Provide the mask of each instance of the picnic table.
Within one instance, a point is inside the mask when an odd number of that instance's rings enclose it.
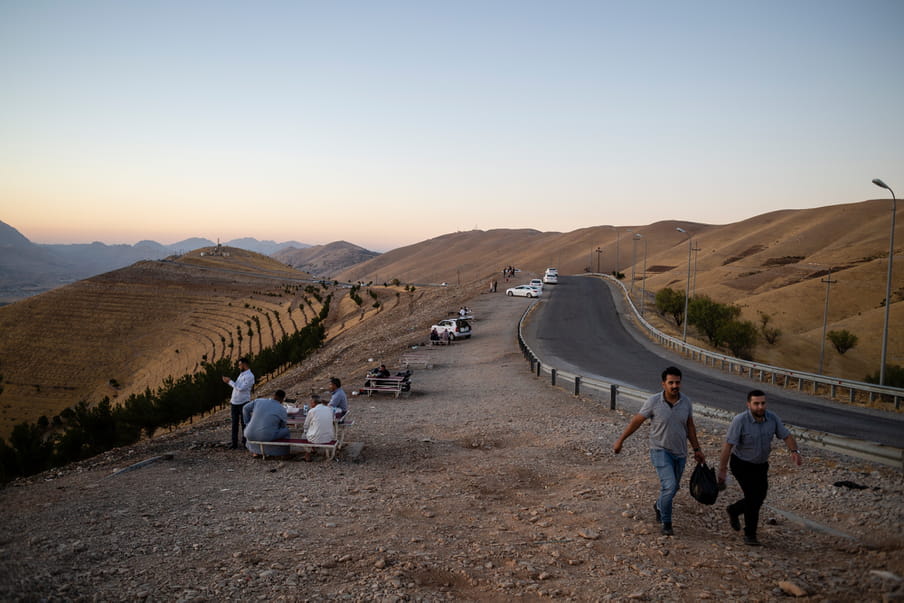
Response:
[[[379,377],[371,376],[367,376],[364,386],[361,387],[359,391],[370,396],[375,392],[381,392],[394,393],[397,399],[401,393],[410,391],[410,376],[396,375],[398,376]]]

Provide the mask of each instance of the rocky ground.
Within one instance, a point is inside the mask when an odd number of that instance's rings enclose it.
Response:
[[[16,482],[0,489],[0,504],[7,514],[0,530],[0,600],[194,601],[245,600],[317,600],[392,601],[551,599],[580,600],[777,600],[797,594],[810,601],[904,599],[904,478],[900,472],[827,453],[805,450],[805,466],[794,468],[781,450],[773,455],[770,492],[760,534],[764,547],[747,547],[728,524],[724,508],[740,494],[733,484],[713,507],[698,504],[682,489],[676,500],[674,537],[661,537],[651,508],[658,484],[647,455],[646,427],[629,439],[621,456],[611,454],[611,446],[630,416],[533,378],[516,345],[515,325],[529,300],[468,292],[430,297],[389,309],[379,327],[348,328],[306,365],[258,388],[261,395],[281,386],[292,394],[322,389],[330,375],[345,376],[349,393],[359,384],[366,366],[383,361],[395,366],[403,350],[425,337],[425,326],[466,301],[476,315],[474,339],[431,350],[434,367],[415,370],[413,391],[409,397],[350,397],[355,423],[347,435],[351,443],[336,461],[262,460],[228,449],[229,415],[225,410],[161,437],[56,471]],[[726,425],[698,418],[704,450],[714,463]],[[843,480],[866,487],[862,490],[832,485]]]

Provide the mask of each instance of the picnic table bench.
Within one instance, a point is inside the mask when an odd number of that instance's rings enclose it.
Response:
[[[379,393],[381,392],[394,393],[397,399],[402,392],[410,391],[410,377],[400,376],[390,376],[388,377],[367,377],[364,386],[361,387],[359,391],[370,396],[375,392]]]
[[[291,446],[304,447],[311,449],[319,449],[325,452],[327,461],[333,459],[344,442],[345,431],[350,426],[354,424],[354,421],[348,419],[350,411],[345,413],[341,419],[334,420],[334,431],[336,435],[336,439],[325,443],[313,443],[304,438],[286,438],[270,441],[264,441],[248,440],[249,444],[259,445],[261,457],[266,458],[264,450],[264,446],[287,446],[291,452]],[[290,427],[304,424],[304,416],[290,416],[287,422]]]
[[[419,365],[426,369],[433,367],[433,356],[430,348],[418,348],[420,349],[407,351],[401,357],[400,363],[406,369],[413,365]]]

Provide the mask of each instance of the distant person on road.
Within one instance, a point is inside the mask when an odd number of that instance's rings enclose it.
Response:
[[[335,419],[333,410],[317,395],[313,395],[311,399],[311,407],[306,416],[304,426],[306,438],[309,442],[321,444],[330,442],[335,440],[334,419]],[[305,457],[305,460],[310,460],[310,449]]]
[[[650,458],[660,480],[660,494],[653,506],[657,521],[661,523],[661,533],[668,536],[674,535],[672,521],[673,499],[678,490],[685,467],[687,454],[687,440],[691,444],[695,460],[699,463],[705,462],[705,455],[701,452],[694,422],[692,404],[689,398],[680,392],[682,372],[677,367],[668,367],[661,373],[662,391],[649,398],[632,418],[622,434],[614,444],[613,451],[617,454],[621,452],[624,441],[640,427],[646,419],[651,419],[650,440]]]
[[[772,439],[777,438],[784,441],[790,453],[792,462],[799,466],[803,461],[795,439],[776,414],[766,409],[766,396],[762,390],[752,390],[747,395],[747,409],[733,418],[729,426],[721,453],[718,474],[718,482],[724,485],[729,466],[744,494],[743,498],[727,507],[731,528],[738,532],[741,528],[739,518],[744,515],[744,541],[747,545],[758,546],[757,531],[760,509],[765,500],[768,488],[768,470]]]
[[[247,440],[262,441],[272,441],[290,437],[290,433],[287,423],[287,411],[283,404],[286,397],[286,392],[280,389],[273,394],[273,398],[258,398],[244,405],[243,410],[243,417],[245,425],[244,435]],[[245,447],[255,455],[280,456],[289,454],[289,446],[268,446],[264,447],[247,442]]]
[[[233,388],[230,402],[231,406],[231,449],[238,449],[239,425],[244,431],[245,425],[243,414],[243,408],[251,399],[251,393],[256,380],[250,369],[248,358],[243,357],[238,359],[238,366],[240,373],[234,381],[227,376],[222,377],[223,381]],[[243,434],[242,443],[245,446],[246,440]]]
[[[328,386],[328,388],[331,394],[329,405],[331,407],[337,418],[341,418],[348,410],[348,402],[347,397],[341,385],[341,380],[335,377],[331,377]]]

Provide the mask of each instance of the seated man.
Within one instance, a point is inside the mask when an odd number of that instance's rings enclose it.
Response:
[[[285,399],[286,395],[283,390],[277,390],[271,398],[258,398],[245,405],[243,409],[243,415],[245,426],[244,435],[247,441],[246,446],[254,455],[279,456],[289,454],[289,446],[263,446],[251,443],[251,441],[272,441],[290,437],[290,432],[287,425],[287,412],[282,403]]]
[[[375,370],[375,376],[383,378],[390,376],[390,371],[386,368],[385,364],[381,364],[379,368]]]
[[[341,385],[341,379],[332,376],[328,384],[328,388],[331,394],[329,405],[331,407],[337,418],[341,418],[348,410],[348,402],[347,397]]]
[[[307,440],[312,443],[324,444],[335,440],[334,422],[334,413],[331,407],[326,404],[318,395],[312,393],[311,400],[312,407],[307,414],[304,425]],[[304,457],[306,461],[310,460],[311,454],[311,449],[307,449]]]

